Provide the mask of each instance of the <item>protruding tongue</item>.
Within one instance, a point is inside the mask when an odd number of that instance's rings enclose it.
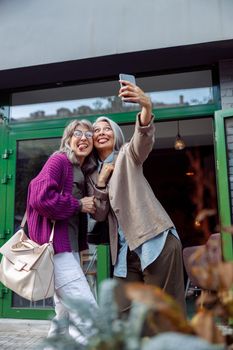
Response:
[[[80,145],[79,148],[80,151],[82,151],[87,147],[84,145]]]

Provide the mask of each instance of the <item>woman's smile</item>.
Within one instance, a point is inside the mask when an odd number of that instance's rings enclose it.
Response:
[[[114,135],[113,131],[110,126],[108,122],[104,121],[97,122],[94,128],[94,136],[93,134],[94,145],[98,150],[101,149],[107,149],[112,152],[114,147]]]

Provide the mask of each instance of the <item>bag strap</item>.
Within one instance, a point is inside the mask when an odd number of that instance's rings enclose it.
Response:
[[[56,221],[52,220],[52,228],[51,233],[49,239],[49,243],[53,243],[54,236],[55,226]],[[25,211],[23,218],[21,222],[20,227],[23,229],[26,223],[27,219],[27,212]]]
[[[23,218],[20,225],[21,228],[24,228],[25,225],[27,220],[27,215],[25,210],[25,212]]]
[[[56,221],[52,221],[53,224],[52,227],[51,233],[49,239],[49,243],[53,243],[54,236],[55,226]]]
[[[54,220],[50,221],[52,222],[52,228],[51,233],[49,239],[49,243],[53,243],[54,236],[55,226],[56,221]],[[25,225],[27,220],[27,212],[25,211],[23,218],[20,225],[21,228],[24,228]],[[60,193],[61,195],[63,192],[63,187]]]

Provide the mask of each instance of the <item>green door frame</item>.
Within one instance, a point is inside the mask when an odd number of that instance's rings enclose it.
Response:
[[[231,214],[230,191],[228,178],[227,149],[226,145],[225,128],[225,120],[230,117],[233,118],[233,108],[228,110],[220,110],[215,112],[214,121],[215,119],[215,141],[216,163],[216,173],[218,194],[219,210],[219,215],[220,219],[221,227],[223,227],[231,226],[233,223],[231,218]],[[232,236],[228,233],[224,232],[221,228],[222,234],[222,238],[223,256],[225,260],[233,260],[233,251]]]
[[[0,136],[3,141],[1,145],[1,154],[0,163],[1,179],[3,179],[5,174],[12,175],[11,179],[9,178],[5,187],[0,184],[0,192],[4,205],[0,207],[0,216],[5,218],[5,222],[0,220],[0,239],[2,244],[9,237],[2,234],[5,232],[13,232],[14,222],[14,209],[12,203],[14,203],[15,187],[17,141],[29,139],[42,138],[61,137],[64,128],[70,120],[76,119],[73,116],[72,118],[49,120],[43,120],[39,121],[3,124],[0,128]],[[155,121],[163,121],[179,119],[189,119],[201,117],[213,117],[215,110],[220,107],[214,104],[208,104],[210,105],[188,106],[173,108],[156,109],[152,112],[156,115]],[[43,319],[50,317],[53,311],[42,309],[15,309],[11,307],[11,292],[2,288],[0,291],[0,316],[5,317]],[[98,256],[97,265],[97,282],[98,284],[110,275],[110,263],[109,248],[106,246],[99,246],[97,256]],[[108,114],[113,120],[120,124],[134,123],[135,119],[135,112],[126,113]],[[11,150],[13,153],[4,160],[4,155],[5,149]],[[95,120],[97,116],[84,116],[91,121]],[[4,292],[8,292],[5,296]]]
[[[7,184],[7,189],[6,193],[7,197],[7,203],[6,210],[7,214],[6,218],[5,227],[13,233],[14,223],[14,205],[11,204],[15,202],[15,180],[16,170],[17,142],[21,140],[28,140],[41,138],[45,138],[60,137],[63,131],[63,128],[41,128],[37,123],[37,128],[29,129],[25,130],[25,128],[17,126],[16,129],[13,125],[9,127],[9,141],[8,146],[13,152],[13,156],[9,157],[8,162],[8,174],[11,177]],[[2,310],[2,317],[18,318],[37,319],[44,319],[51,318],[54,313],[52,309],[40,309],[20,308],[12,307],[12,293],[10,290],[5,296],[3,305]]]
[[[8,164],[7,160],[9,155],[8,154],[8,134],[6,130],[7,126],[3,125],[0,129],[0,141],[1,139],[0,146],[0,199],[1,197],[0,214],[1,219],[0,222],[0,245],[2,245],[10,236],[9,234],[10,232],[6,230],[6,223],[5,225],[7,209],[6,208],[7,188],[5,185],[5,181],[7,178]],[[3,310],[3,302],[5,297],[8,292],[8,289],[1,285],[0,290],[0,315],[2,314]]]

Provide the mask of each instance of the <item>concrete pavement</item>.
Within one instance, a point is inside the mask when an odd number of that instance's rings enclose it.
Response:
[[[38,320],[7,319],[1,318],[0,321],[0,350],[35,350],[37,347],[47,335],[50,324],[50,321]]]

